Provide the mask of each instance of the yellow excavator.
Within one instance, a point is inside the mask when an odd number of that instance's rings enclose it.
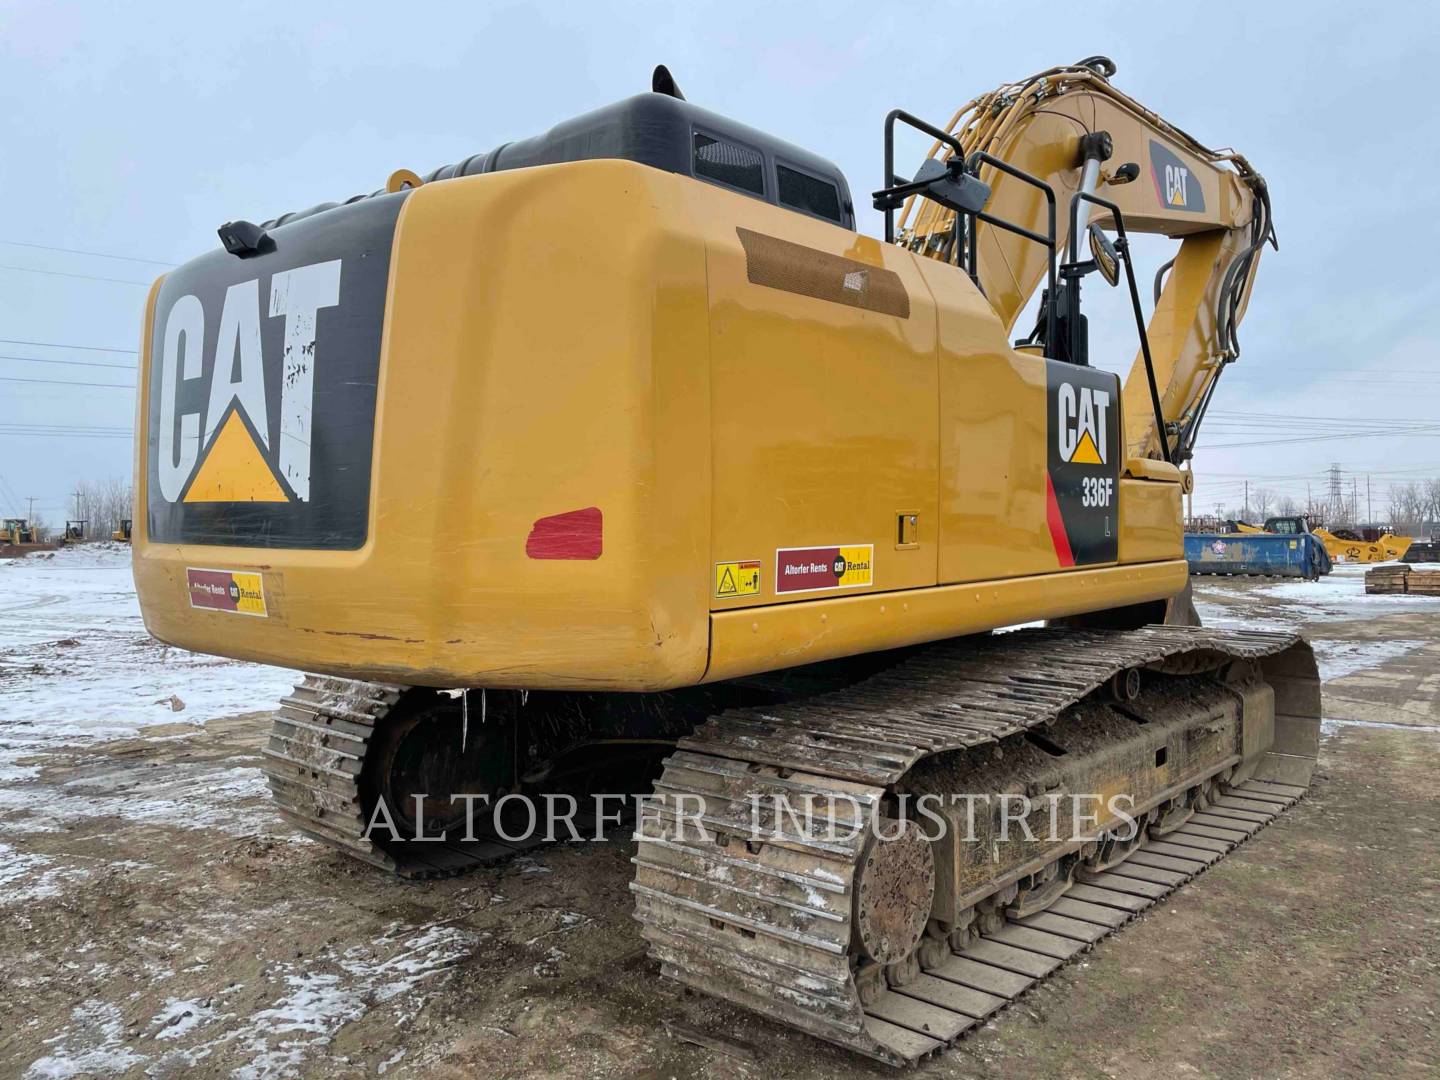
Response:
[[[662,67],[647,92],[425,175],[400,169],[374,194],[219,230],[221,245],[155,281],[145,311],[132,565],[148,630],[172,645],[309,672],[280,704],[264,762],[280,815],[333,848],[408,878],[458,873],[542,841],[499,811],[478,826],[464,812],[517,796],[613,790],[649,763],[660,772],[636,825],[635,917],[663,974],[883,1062],[902,1064],[936,1052],[1248,838],[1306,791],[1317,751],[1320,697],[1312,649],[1293,634],[1203,629],[1190,606],[1180,518],[1191,452],[1220,373],[1239,356],[1238,332],[1263,244],[1275,238],[1265,182],[1239,154],[1211,150],[1114,88],[1112,62],[1097,56],[997,88],[938,126],[896,109],[884,122],[883,237],[859,233],[847,178],[825,158],[690,103]],[[1091,364],[1081,286],[1127,289],[1139,346],[1127,381]],[[1145,321],[1129,237],[1142,231],[1179,239]],[[1016,835],[1064,797],[1097,801],[1073,829]],[[895,173],[894,135],[909,127],[934,143],[916,174]],[[1036,290],[1043,290],[1033,328],[1015,329]],[[913,829],[927,795],[940,828]]]

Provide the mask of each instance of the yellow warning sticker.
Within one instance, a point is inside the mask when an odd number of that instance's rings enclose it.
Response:
[[[760,593],[761,563],[758,559],[735,562],[722,562],[715,564],[715,598],[720,599],[756,595]]]

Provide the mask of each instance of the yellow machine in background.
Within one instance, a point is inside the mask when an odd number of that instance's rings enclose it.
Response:
[[[8,544],[15,545],[36,543],[36,532],[26,519],[12,518],[7,518],[0,522],[0,544]]]
[[[885,123],[884,239],[859,234],[846,178],[827,160],[684,101],[663,67],[646,93],[419,178],[403,169],[376,195],[219,230],[223,245],[157,280],[146,305],[136,466],[135,577],[147,628],[167,643],[312,671],[280,705],[266,767],[285,818],[339,850],[410,877],[456,873],[524,847],[495,833],[434,846],[404,837],[457,824],[454,796],[603,786],[616,752],[670,750],[656,792],[706,801],[720,834],[691,844],[643,822],[634,889],[642,930],[667,976],[895,1064],[933,1052],[979,1019],[960,1005],[956,965],[1019,993],[988,941],[998,935],[1041,977],[1068,955],[1028,919],[1109,932],[1074,892],[1122,905],[1166,857],[1178,884],[1305,790],[1318,743],[1318,683],[1309,647],[1292,636],[1199,630],[1189,603],[1180,514],[1190,452],[1220,371],[1238,356],[1237,330],[1262,245],[1273,238],[1265,184],[1241,156],[1212,152],[1115,89],[1101,57],[1039,74],[976,100],[943,129],[896,110]],[[808,832],[732,837],[756,793],[812,794],[832,808],[853,796],[865,822],[890,816],[901,794],[965,790],[1133,792],[1139,838],[1108,808],[1084,836],[1045,847],[821,843]],[[1127,381],[1090,364],[1080,285],[1126,280],[1140,345]],[[1126,237],[1137,230],[1181,239],[1147,328]],[[912,180],[894,175],[895,125],[934,137],[936,150]],[[1046,295],[1035,330],[1014,344],[1014,323],[1042,281]],[[975,640],[964,636],[1043,618],[1056,629]],[[402,826],[377,836],[377,814]]]
[[[1413,543],[1413,538],[1396,536],[1384,530],[1365,530],[1361,532],[1342,528],[1337,534],[1319,526],[1312,531],[1321,539],[1332,559],[1337,562],[1354,562],[1367,563],[1393,561],[1402,559]],[[1366,539],[1365,532],[1372,532],[1376,534],[1373,539]]]

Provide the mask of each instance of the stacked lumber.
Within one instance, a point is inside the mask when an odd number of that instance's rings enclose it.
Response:
[[[1365,588],[1367,593],[1378,594],[1404,594],[1440,597],[1440,570],[1422,570],[1406,565],[1390,566],[1386,565],[1367,571],[1365,577]]]

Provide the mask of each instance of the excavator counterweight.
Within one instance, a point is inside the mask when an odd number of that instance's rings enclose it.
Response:
[[[1112,87],[1110,61],[1090,57],[978,97],[943,128],[897,110],[885,124],[884,239],[859,233],[849,182],[830,161],[686,101],[663,68],[645,93],[423,175],[400,169],[375,193],[265,220],[225,222],[217,247],[155,281],[145,311],[132,561],[146,627],[163,642],[305,672],[276,715],[265,765],[280,814],[329,846],[408,879],[460,873],[542,842],[499,813],[472,832],[471,803],[602,791],[653,792],[636,825],[635,915],[661,969],[676,980],[893,1065],[935,1052],[1269,822],[1307,789],[1319,739],[1319,684],[1310,647],[1292,635],[1200,629],[1190,603],[1180,514],[1190,452],[1220,371],[1233,360],[1261,245],[1274,237],[1264,180],[1238,155],[1212,152]],[[1092,363],[1081,284],[1125,281],[1140,344],[1127,381]],[[1181,239],[1151,320],[1143,319],[1130,236],[1145,231]],[[895,124],[930,133],[936,150],[911,180],[893,169]],[[1044,282],[1037,328],[1014,343],[1015,321]],[[1033,829],[1060,804],[1088,800],[1063,829]],[[991,632],[1043,619],[1045,630]]]

